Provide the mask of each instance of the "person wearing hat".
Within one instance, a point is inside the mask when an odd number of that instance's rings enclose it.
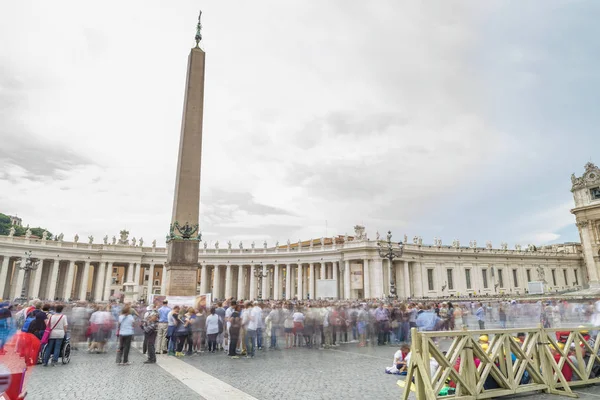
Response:
[[[158,316],[158,312],[155,309],[154,304],[149,304],[151,305],[148,305],[142,319],[142,326],[144,323],[148,323],[151,316],[154,315]],[[148,349],[148,341],[150,336],[152,336],[156,341],[156,332],[158,328],[157,324],[156,327],[154,334],[149,336],[149,335],[144,334],[143,347],[143,354],[146,354]],[[151,346],[154,347],[155,349],[155,346]]]

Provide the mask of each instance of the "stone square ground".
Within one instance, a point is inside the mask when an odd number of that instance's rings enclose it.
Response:
[[[83,351],[74,351],[70,364],[44,368],[40,366],[33,368],[27,382],[28,400],[67,399],[152,399],[163,398],[216,400],[221,399],[300,400],[359,399],[398,400],[403,392],[396,384],[398,376],[384,374],[384,368],[390,365],[396,347],[386,346],[359,348],[354,344],[347,344],[328,350],[321,350],[302,348],[288,350],[258,351],[254,359],[230,359],[222,353],[193,355],[180,360],[173,357],[159,356],[157,365],[143,365],[145,358],[138,349],[131,349],[131,366],[116,366],[114,349],[106,354],[89,354]],[[581,399],[592,400],[600,399],[600,386],[576,389]],[[542,394],[514,397],[519,399],[546,400],[563,398]],[[53,395],[48,397],[49,387]]]

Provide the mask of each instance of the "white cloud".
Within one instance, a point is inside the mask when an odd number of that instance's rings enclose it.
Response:
[[[204,46],[207,53],[203,155],[201,225],[207,240],[293,240],[324,235],[326,220],[328,234],[350,232],[355,223],[364,223],[370,231],[421,226],[432,238],[443,225],[456,232],[483,233],[481,224],[462,225],[459,219],[422,222],[434,212],[445,210],[448,197],[464,195],[466,203],[481,195],[464,194],[478,185],[488,192],[491,179],[506,187],[524,182],[516,177],[509,185],[506,175],[518,176],[524,167],[548,158],[547,149],[535,138],[498,127],[489,118],[495,103],[487,94],[490,83],[482,79],[477,51],[487,50],[482,23],[501,7],[471,2],[434,4],[388,1],[361,3],[343,1],[297,2],[211,2],[203,6]],[[163,241],[170,220],[187,56],[193,41],[198,3],[190,0],[167,6],[161,1],[109,2],[99,9],[75,1],[55,3],[10,3],[0,18],[0,35],[5,38],[0,58],[0,141],[11,143],[17,154],[27,143],[30,155],[8,161],[0,155],[0,212],[17,213],[27,222],[71,235],[102,237],[127,227],[133,236]],[[570,216],[561,209],[514,227],[501,218],[494,222],[510,235],[549,242]],[[510,64],[523,69],[550,55],[509,48]],[[468,215],[472,210],[465,206],[446,214]],[[494,206],[503,207],[500,194]]]

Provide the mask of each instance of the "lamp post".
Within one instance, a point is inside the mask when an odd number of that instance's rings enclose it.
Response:
[[[262,270],[263,268],[262,261],[260,264],[260,270],[255,268],[253,272],[254,276],[254,277],[258,279],[258,299],[262,301],[262,289],[263,291],[262,284],[262,278],[266,278],[268,276],[268,272],[264,272],[264,274]]]
[[[30,276],[31,271],[39,269],[40,260],[31,257],[33,251],[29,250],[30,251],[25,252],[26,257],[24,265],[21,259],[17,263],[18,268],[24,271],[24,280],[20,296],[17,300],[23,304],[27,302],[28,289]]]
[[[394,275],[392,272],[393,259],[403,256],[403,243],[398,241],[398,248],[394,250],[394,244],[391,240],[392,236],[391,231],[388,231],[387,237],[387,241],[378,241],[377,245],[380,257],[385,258],[389,260],[389,280],[390,284],[389,293],[389,298],[397,298],[396,285]]]

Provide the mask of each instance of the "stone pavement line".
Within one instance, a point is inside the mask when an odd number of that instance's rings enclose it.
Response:
[[[259,400],[254,397],[184,362],[172,356],[160,355],[157,358],[157,364],[162,368],[184,384],[189,388],[208,400]]]
[[[584,395],[598,397],[600,398],[600,395],[589,393],[582,392],[578,391],[572,391],[575,393],[579,395]]]
[[[339,352],[343,353],[350,354],[362,357],[366,357],[383,360],[388,361],[390,360],[390,358],[386,358],[375,356],[370,355],[362,353],[358,353],[341,350],[335,349],[327,349],[330,351]]]

